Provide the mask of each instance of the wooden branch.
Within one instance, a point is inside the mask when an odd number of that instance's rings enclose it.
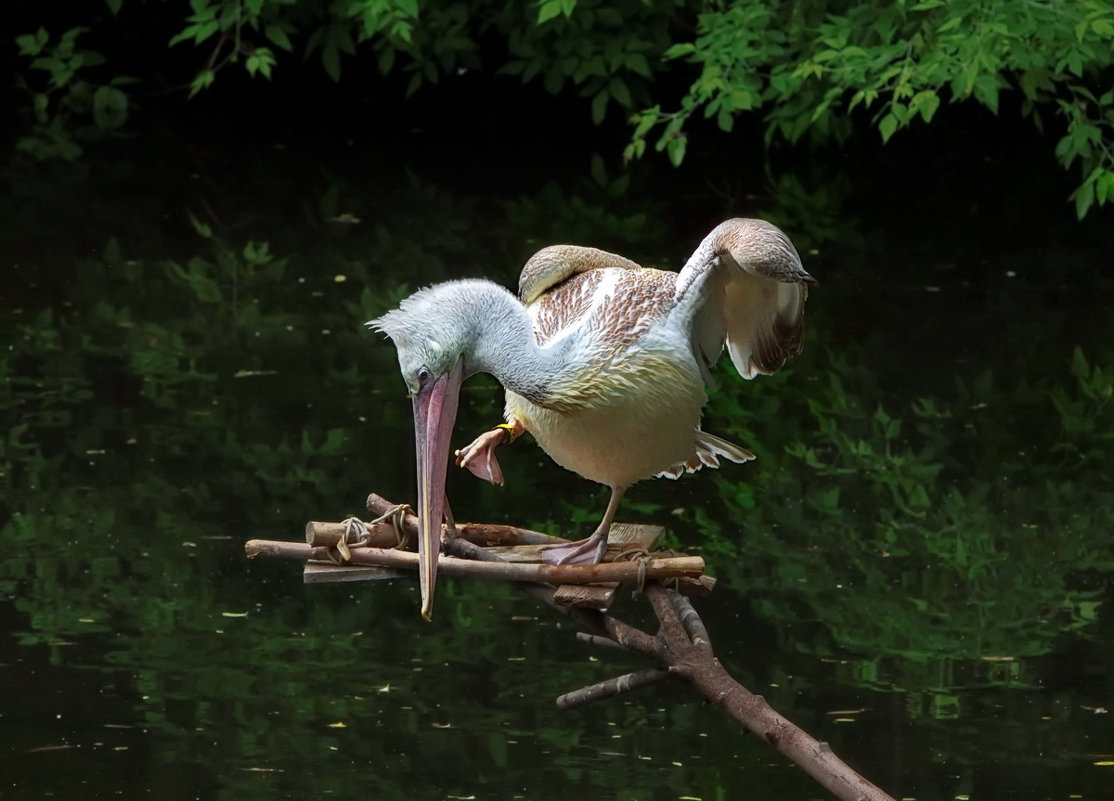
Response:
[[[893,801],[892,797],[860,775],[835,755],[828,744],[817,740],[771,708],[763,697],[752,693],[730,676],[710,651],[694,644],[683,628],[680,636],[671,621],[680,619],[670,598],[671,592],[655,582],[646,588],[655,611],[664,612],[668,621],[662,620],[663,650],[661,657],[673,674],[689,683],[699,693],[750,731],[760,736],[840,799],[847,801]]]
[[[633,582],[643,575],[647,578],[698,577],[703,573],[704,563],[701,557],[650,558],[643,568],[640,564],[625,561],[587,565],[552,565],[541,563],[521,563],[478,561],[440,555],[438,570],[447,575],[456,575],[516,582],[543,582],[557,584],[587,584],[603,582]],[[250,559],[261,555],[316,561],[333,561],[328,548],[293,542],[254,539],[245,543],[245,552]],[[419,558],[416,553],[394,549],[355,547],[350,550],[349,563],[418,570]]]

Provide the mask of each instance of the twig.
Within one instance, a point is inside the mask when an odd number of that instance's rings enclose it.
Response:
[[[672,677],[669,670],[658,668],[650,668],[626,674],[561,695],[556,700],[557,707],[564,710],[572,709],[659,683]]]
[[[557,604],[553,598],[555,589],[551,586],[526,582],[515,586],[557,612],[569,618],[582,627],[596,633],[601,638],[614,642],[617,647],[643,655],[651,655],[656,653],[657,639],[613,617],[594,610]]]
[[[624,651],[627,650],[611,639],[597,635],[580,632],[576,632],[576,639],[581,642],[594,646],[614,650]]]

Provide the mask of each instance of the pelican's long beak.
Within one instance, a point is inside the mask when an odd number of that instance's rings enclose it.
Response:
[[[451,435],[457,411],[462,374],[461,360],[458,359],[449,371],[428,381],[413,397],[419,506],[417,511],[419,530],[419,577],[422,602],[421,615],[430,621],[440,549],[441,525],[445,509],[445,482]]]

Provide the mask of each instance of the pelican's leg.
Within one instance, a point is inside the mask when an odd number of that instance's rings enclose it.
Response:
[[[495,450],[498,446],[512,442],[526,430],[519,421],[513,418],[509,423],[501,424],[493,429],[483,433],[463,449],[456,451],[456,464],[467,469],[476,476],[490,483],[500,485],[504,483],[503,473],[495,455]]]
[[[626,490],[625,486],[611,488],[611,496],[604,517],[593,533],[585,539],[566,544],[546,546],[541,549],[541,558],[543,562],[551,564],[595,564],[601,561],[607,549],[609,531],[617,512],[621,500]]]

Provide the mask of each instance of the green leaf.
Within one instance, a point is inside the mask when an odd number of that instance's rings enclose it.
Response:
[[[1109,37],[1114,35],[1114,22],[1108,19],[1096,19],[1091,24],[1092,29],[1097,35]]]
[[[215,71],[207,69],[200,72],[195,78],[191,84],[191,88],[188,97],[192,97],[201,91],[210,87],[213,83],[215,79]]]
[[[601,89],[593,98],[591,105],[591,113],[593,122],[598,125],[602,122],[605,117],[607,105],[610,95],[607,89]]]
[[[125,93],[114,87],[106,85],[98,87],[93,96],[93,113],[94,121],[98,128],[105,130],[115,129],[123,125],[127,118],[128,98]]]
[[[624,164],[639,158],[644,154],[646,143],[644,139],[631,141],[624,149],[623,154]]]
[[[339,82],[341,74],[340,57],[338,46],[334,39],[329,39],[324,45],[322,49],[321,60],[325,70],[329,77],[335,82]]]
[[[983,73],[976,78],[974,88],[974,94],[976,99],[996,114],[998,110],[998,83],[997,76],[993,74]]]
[[[258,47],[248,58],[246,62],[246,68],[249,74],[253,76],[259,74],[268,79],[271,77],[271,68],[275,62],[274,54],[269,48],[263,47]]]
[[[640,53],[629,53],[626,57],[625,64],[626,68],[631,71],[648,78],[651,77],[651,69],[648,61],[644,55]]]
[[[892,114],[886,114],[879,123],[879,129],[884,143],[888,141],[896,131],[898,124],[896,117]]]
[[[215,20],[195,25],[194,38],[195,44],[199,44],[218,32],[221,25]]]
[[[114,16],[118,14],[122,6],[122,0],[106,0],[106,4]]]
[[[120,265],[123,261],[122,253],[118,240],[114,237],[110,237],[102,251],[101,259],[111,266],[115,266]]]
[[[591,159],[590,166],[590,174],[593,180],[598,186],[603,187],[607,186],[607,178],[606,169],[602,158],[598,153],[594,153]]]
[[[219,303],[222,298],[222,294],[216,281],[202,274],[191,271],[189,278],[189,284],[199,301],[212,304]]]
[[[284,50],[288,51],[292,51],[292,44],[286,31],[283,27],[277,24],[269,24],[264,29],[265,36],[274,44]]]
[[[48,36],[45,29],[41,28],[34,34],[26,34],[18,36],[15,40],[19,49],[21,55],[28,56],[37,56],[45,46],[49,40]]]
[[[674,167],[679,167],[684,159],[687,146],[687,135],[681,134],[669,140],[666,146],[666,151],[669,158]]]
[[[928,494],[924,486],[919,484],[910,491],[908,501],[910,507],[916,510],[928,509],[932,504]]]
[[[941,25],[936,30],[937,33],[943,33],[957,28],[965,22],[965,17],[960,14],[949,18]]]
[[[539,5],[537,24],[540,25],[563,14],[563,10],[560,0],[543,0]]]
[[[1094,201],[1094,185],[1091,183],[1084,183],[1076,189],[1072,196],[1075,202],[1075,206],[1077,217],[1080,221],[1084,218]]]
[[[666,50],[662,57],[666,60],[674,59],[693,54],[696,50],[696,43],[688,42],[681,42],[673,45]]]
[[[633,103],[631,94],[625,82],[620,78],[611,78],[608,86],[611,96],[622,106],[629,109]]]
[[[168,47],[172,47],[177,44],[190,39],[194,36],[197,30],[197,25],[190,25],[171,38],[168,43]]]
[[[911,100],[910,105],[919,111],[925,122],[930,122],[940,104],[940,99],[936,92],[931,90],[923,90],[915,95]]]
[[[203,238],[207,239],[212,238],[213,234],[212,227],[198,218],[191,212],[187,212],[191,224],[195,231]]]
[[[1103,170],[1100,175],[1095,178],[1096,198],[1099,205],[1104,205],[1109,200],[1114,200],[1114,172]]]
[[[1090,367],[1083,351],[1080,347],[1076,347],[1073,352],[1071,364],[1071,374],[1078,379],[1087,380],[1090,375]]]
[[[659,121],[660,115],[660,106],[654,106],[640,112],[632,117],[631,121],[635,122],[636,126],[633,135],[634,140],[643,138],[650,129]]]

